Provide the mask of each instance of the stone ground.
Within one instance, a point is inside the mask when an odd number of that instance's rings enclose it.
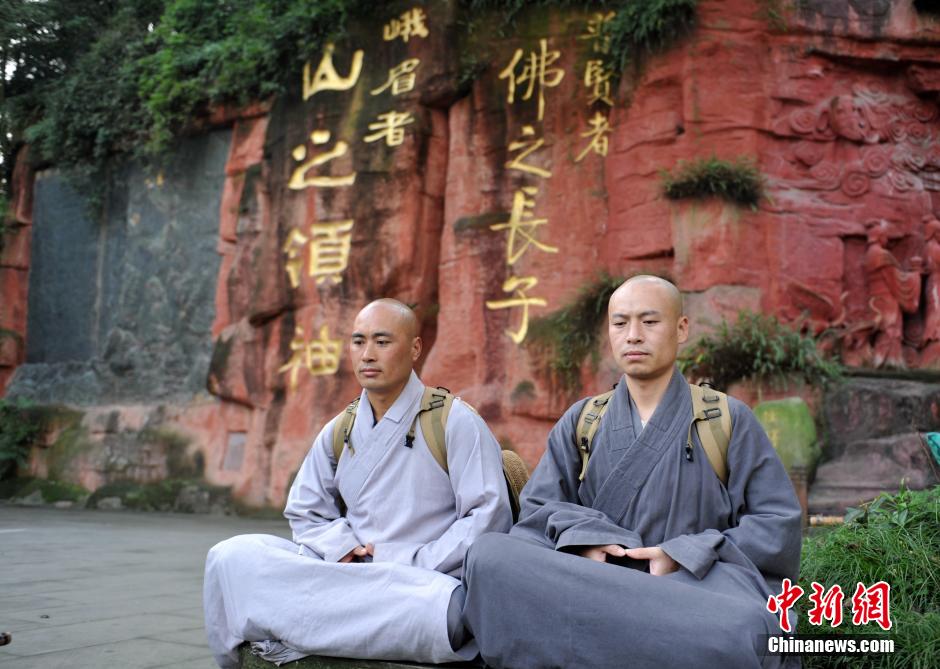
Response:
[[[0,505],[0,632],[12,632],[12,644],[0,647],[0,669],[140,669],[160,667],[183,669],[209,669],[215,667],[205,641],[202,616],[201,594],[204,559],[209,548],[221,540],[237,534],[257,532],[290,536],[286,521],[167,514],[26,508]]]

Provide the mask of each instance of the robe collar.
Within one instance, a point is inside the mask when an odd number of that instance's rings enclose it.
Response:
[[[400,423],[410,411],[413,405],[419,403],[424,391],[424,386],[413,369],[407,383],[391,406],[383,416],[383,420],[387,418],[396,423]],[[367,407],[371,425],[375,420],[371,405],[368,401],[368,392],[364,388],[361,393],[359,407]]]
[[[666,432],[675,418],[676,403],[681,402],[688,393],[688,384],[679,370],[678,366],[674,366],[672,377],[655,411],[647,422],[646,427],[653,425],[661,432]],[[627,384],[625,374],[618,383],[615,393],[608,411],[611,429],[617,430],[633,427],[632,419],[631,398]]]

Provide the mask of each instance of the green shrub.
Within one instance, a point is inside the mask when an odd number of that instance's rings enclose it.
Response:
[[[22,401],[12,402],[0,398],[0,480],[16,475],[16,467],[25,466],[28,458],[31,445],[40,437],[43,431],[43,421],[30,404]]]
[[[734,325],[729,325],[724,319],[714,333],[702,337],[680,354],[679,363],[682,372],[697,378],[708,379],[715,388],[724,390],[735,381],[753,379],[759,382],[776,380],[788,375],[798,375],[812,385],[840,377],[841,367],[837,362],[824,358],[818,351],[813,337],[803,335],[780,323],[774,316],[757,314],[743,309]]]
[[[543,361],[544,370],[567,391],[576,391],[580,386],[580,371],[583,363],[590,354],[594,365],[599,360],[598,345],[598,333],[601,325],[606,319],[608,302],[611,295],[624,279],[603,273],[597,279],[581,288],[574,300],[558,310],[544,317],[533,319],[530,323],[525,345]]]
[[[742,157],[730,162],[713,156],[688,163],[681,161],[673,171],[664,170],[661,174],[664,195],[670,199],[718,197],[730,202],[756,208],[764,194],[763,177],[752,159]]]
[[[832,633],[885,634],[878,625],[856,626],[851,625],[851,599],[858,582],[868,587],[882,580],[890,585],[891,638],[895,640],[895,653],[869,656],[864,659],[864,667],[929,669],[936,666],[936,658],[940,656],[940,485],[930,490],[915,492],[904,489],[894,495],[883,494],[875,501],[858,509],[850,509],[845,524],[828,532],[806,538],[803,549],[800,582],[806,592],[798,604],[800,634],[827,634]],[[808,624],[806,612],[810,605],[808,598],[814,580],[827,589],[839,584],[845,594],[842,626],[832,629],[825,621],[821,627]],[[803,666],[807,669],[862,666],[858,657],[803,656]]]

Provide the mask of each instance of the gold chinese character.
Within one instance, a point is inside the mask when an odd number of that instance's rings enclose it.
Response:
[[[282,249],[287,256],[285,267],[289,277],[291,287],[295,289],[300,285],[300,278],[303,262],[300,252],[309,240],[299,231],[292,228]]]
[[[305,177],[306,173],[312,168],[323,164],[335,158],[345,155],[348,150],[348,144],[344,141],[338,141],[334,149],[321,154],[315,155],[299,166],[294,170],[288,185],[289,189],[300,190],[310,186],[331,187],[350,186],[355,182],[356,172],[343,176],[317,176]],[[329,141],[331,134],[329,130],[316,130],[311,133],[310,139],[314,145],[323,145]],[[293,159],[299,162],[304,160],[307,156],[307,149],[305,145],[299,145],[292,150]]]
[[[542,298],[530,297],[526,296],[524,292],[535,287],[539,280],[534,277],[518,277],[512,276],[503,283],[503,292],[514,293],[514,297],[498,301],[486,301],[487,309],[493,310],[517,307],[522,307],[523,311],[520,325],[517,331],[505,330],[506,334],[518,345],[525,339],[528,327],[528,312],[529,306],[547,306],[546,300]]]
[[[371,95],[377,95],[391,87],[393,96],[413,90],[414,88],[416,77],[415,71],[420,63],[420,59],[414,58],[404,61],[395,67],[389,70],[389,76],[387,82],[382,86],[371,91]]]
[[[592,89],[592,95],[587,104],[591,105],[595,102],[600,101],[612,107],[614,103],[610,97],[611,80],[613,73],[609,67],[604,65],[603,61],[598,59],[588,61],[585,68],[584,83],[585,86]]]
[[[608,152],[608,139],[607,134],[612,133],[608,119],[598,111],[589,122],[592,127],[591,129],[581,134],[582,137],[591,137],[590,142],[580,154],[575,158],[575,162],[580,162],[589,152],[593,151],[602,156],[606,156]]]
[[[392,41],[400,36],[406,44],[410,38],[414,36],[425,38],[430,34],[425,24],[426,16],[423,10],[418,6],[404,13],[397,19],[393,19],[383,27],[383,37],[385,41]]]
[[[415,120],[410,112],[398,112],[392,111],[378,116],[379,121],[369,125],[369,130],[378,131],[363,138],[365,142],[372,142],[385,138],[387,146],[398,146],[402,144],[404,140],[404,126],[411,123]]]
[[[524,164],[524,159],[541,147],[544,143],[544,139],[540,138],[536,139],[523,139],[512,142],[509,146],[509,151],[512,152],[521,149],[525,149],[518,156],[507,162],[505,166],[509,169],[515,169],[542,177],[547,178],[551,176],[551,172],[542,168],[532,165]],[[532,137],[536,134],[533,127],[529,125],[524,125],[521,133],[523,138]]]
[[[513,265],[531,245],[547,253],[558,253],[558,248],[539,242],[534,236],[536,228],[548,223],[548,219],[534,219],[531,210],[535,205],[535,201],[526,197],[528,195],[534,196],[539,190],[534,187],[523,187],[515,193],[509,220],[505,223],[491,225],[490,229],[496,231],[509,230],[506,251],[507,265]],[[518,249],[517,246],[517,236],[523,238]]]
[[[313,224],[310,229],[312,234],[310,249],[310,257],[309,276],[316,277],[316,282],[319,286],[328,279],[337,284],[342,282],[342,272],[347,268],[351,242],[351,232],[354,222],[351,218],[346,220]]]
[[[303,72],[303,100],[306,100],[318,92],[325,90],[347,90],[352,88],[357,82],[361,72],[363,60],[363,50],[355,50],[349,75],[343,78],[337,73],[332,61],[335,46],[331,43],[327,43],[324,50],[324,54],[314,74],[311,77],[311,69],[309,60],[305,65]]]
[[[306,343],[304,329],[300,326],[295,327],[295,335],[290,344],[292,354],[290,360],[278,369],[279,373],[289,372],[289,388],[295,391],[297,384],[299,371],[305,368],[313,376],[335,374],[339,368],[341,341],[329,339],[328,325],[323,325],[320,330],[320,339]]]
[[[587,23],[586,32],[578,38],[592,41],[593,50],[598,53],[609,54],[611,40],[609,31],[606,25],[615,17],[616,12],[610,12],[607,14],[596,13]]]
[[[544,87],[558,87],[564,76],[564,71],[560,68],[548,68],[561,57],[561,52],[556,50],[548,51],[547,46],[547,38],[539,39],[541,53],[531,52],[524,63],[521,74],[517,77],[515,73],[516,66],[523,60],[524,53],[522,49],[517,49],[510,63],[499,75],[499,79],[508,79],[509,90],[507,100],[509,104],[513,104],[517,86],[528,84],[522,96],[521,100],[529,100],[538,84],[538,121],[543,120],[544,112]]]

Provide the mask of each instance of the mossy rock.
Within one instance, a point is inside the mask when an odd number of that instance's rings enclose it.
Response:
[[[778,400],[764,402],[755,407],[754,413],[764,428],[785,467],[789,472],[794,467],[804,467],[810,478],[822,453],[817,440],[817,434],[813,417],[805,401],[798,397],[792,397]]]
[[[440,665],[432,665],[374,660],[368,660],[328,657],[312,655],[280,666],[289,669],[411,669],[425,667],[458,667],[470,669],[483,666],[482,664],[472,663],[456,663]],[[270,669],[276,667],[274,663],[266,661],[252,654],[248,644],[243,644],[239,649],[239,669]]]

